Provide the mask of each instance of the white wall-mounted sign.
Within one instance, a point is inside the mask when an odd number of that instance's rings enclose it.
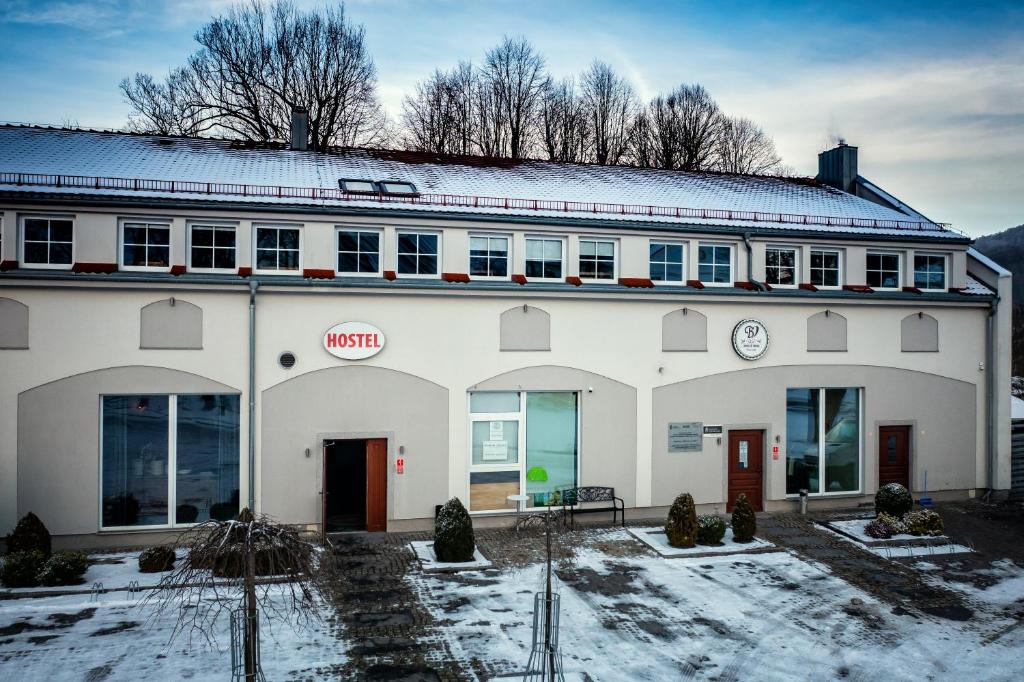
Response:
[[[325,349],[334,356],[349,360],[360,360],[374,356],[382,350],[385,344],[385,337],[382,331],[368,323],[352,321],[338,324],[330,328],[324,333],[323,344]]]
[[[703,448],[702,439],[703,423],[668,423],[668,452],[701,452]]]
[[[732,341],[735,352],[741,357],[747,360],[755,360],[761,358],[767,351],[769,344],[769,334],[761,321],[754,319],[745,319],[738,323],[733,330]]]

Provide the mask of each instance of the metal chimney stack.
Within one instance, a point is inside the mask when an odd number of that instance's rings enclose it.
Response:
[[[297,150],[304,151],[309,149],[309,117],[308,112],[304,107],[296,106],[292,108],[291,119],[291,137],[290,146],[292,150]]]
[[[840,141],[837,147],[819,154],[819,169],[817,180],[825,184],[836,188],[848,193],[855,193],[855,181],[858,175],[857,147],[847,145],[844,141]]]

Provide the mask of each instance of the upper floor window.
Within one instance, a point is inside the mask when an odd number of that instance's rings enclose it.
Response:
[[[899,288],[901,280],[900,263],[900,257],[898,253],[868,252],[866,256],[866,283],[869,287],[881,289],[892,289]]]
[[[470,236],[470,275],[476,277],[508,277],[509,241],[508,236]]]
[[[439,234],[433,233],[398,232],[398,274],[411,275],[433,276],[438,274],[439,258]]]
[[[946,256],[937,254],[914,254],[914,286],[919,289],[940,290],[946,289]]]
[[[651,280],[656,282],[681,283],[685,281],[684,257],[684,245],[679,243],[671,243],[651,241],[649,245],[649,275]]]
[[[130,221],[124,221],[121,227],[121,266],[127,268],[170,268],[170,225],[166,223],[154,223]]]
[[[525,241],[525,276],[529,278],[554,279],[563,279],[563,263],[564,241],[560,238],[527,237]]]
[[[615,242],[610,240],[579,239],[579,277],[583,279],[611,280],[615,278]]]
[[[230,225],[192,224],[189,229],[190,253],[189,268],[194,269],[232,271],[236,270],[236,227]]]
[[[828,287],[839,287],[842,281],[841,270],[841,253],[837,250],[812,249],[810,253],[810,283],[815,286]]]
[[[798,264],[797,250],[793,248],[775,247],[768,247],[766,251],[766,283],[771,285],[784,287],[789,286],[796,286],[798,282]]]
[[[301,268],[301,228],[292,226],[255,226],[255,267],[256,271],[275,272],[298,272]]]
[[[381,236],[379,232],[371,230],[357,230],[339,229],[337,233],[338,241],[338,249],[337,272],[342,273],[365,273],[374,274],[380,272],[380,246]]]
[[[732,284],[732,247],[727,245],[701,244],[698,249],[698,277],[701,282],[707,284]]]
[[[23,224],[22,263],[38,267],[70,268],[73,264],[73,221],[69,218],[52,218],[32,217],[25,218]]]

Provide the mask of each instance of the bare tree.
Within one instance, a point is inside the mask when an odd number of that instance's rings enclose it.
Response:
[[[629,147],[629,133],[636,111],[635,95],[631,85],[624,79],[618,76],[608,64],[596,60],[582,78],[582,88],[588,122],[591,154],[594,161],[602,165],[617,165],[625,156]]]
[[[474,90],[478,83],[473,67],[468,63],[463,62],[450,72],[436,71],[426,80],[416,85],[415,94],[406,97],[403,103],[403,143],[407,149],[446,154],[471,154],[474,150],[475,124],[474,115],[475,111]]]
[[[168,120],[183,111],[188,122],[187,132],[220,131],[246,139],[261,141],[288,139],[291,108],[301,106],[309,112],[310,145],[315,149],[335,145],[379,144],[388,129],[376,92],[376,69],[365,45],[365,29],[348,21],[343,5],[302,13],[288,0],[275,0],[271,3],[254,0],[231,7],[225,15],[214,18],[195,35],[200,47],[180,69],[174,70],[163,85],[142,74],[122,81],[121,89],[133,109],[131,123],[136,129],[166,130]]]
[[[749,119],[740,117],[723,117],[717,140],[717,169],[726,172],[752,174],[765,174],[777,172],[781,165],[781,159],[776,150],[773,140],[758,126]]]
[[[717,104],[708,92],[701,86],[683,84],[665,96],[655,97],[648,105],[639,126],[635,126],[632,138],[632,154],[634,164],[660,168],[699,171],[713,169],[716,160],[717,146],[723,117]]]
[[[548,160],[562,162],[580,162],[586,159],[590,137],[588,133],[586,112],[583,100],[578,94],[573,79],[564,79],[557,83],[549,79],[545,86],[538,127],[543,150]]]
[[[479,143],[482,151],[488,155],[524,158],[530,153],[534,128],[538,116],[546,78],[544,72],[545,60],[524,37],[512,38],[506,36],[500,44],[487,52],[483,65],[478,103],[480,114],[485,117],[482,121]]]

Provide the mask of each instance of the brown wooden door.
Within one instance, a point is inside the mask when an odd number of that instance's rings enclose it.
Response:
[[[879,487],[891,483],[898,483],[910,490],[910,426],[880,426],[879,431],[879,478],[878,483]]]
[[[367,531],[386,531],[387,495],[387,439],[368,439],[366,443],[366,521]]]
[[[744,493],[755,511],[763,511],[763,474],[764,432],[759,430],[744,430],[740,431],[728,431],[728,482],[727,511],[731,511],[736,498],[739,494]]]

